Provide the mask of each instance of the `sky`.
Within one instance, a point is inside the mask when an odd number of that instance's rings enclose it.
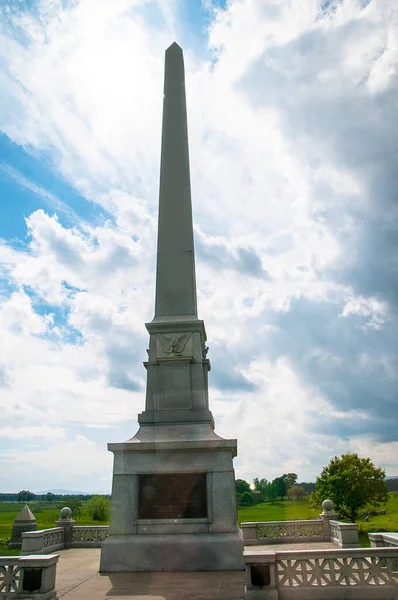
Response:
[[[369,457],[390,475],[398,475],[398,72],[398,2],[392,0],[101,0],[3,0],[0,9],[0,492],[60,488],[92,492],[110,492],[113,460],[106,443],[123,441],[136,434],[138,413],[144,409],[148,336],[144,323],[153,319],[164,51],[174,40],[183,47],[185,59],[199,316],[206,324],[212,369],[209,378],[211,408],[219,436],[238,439],[238,456],[234,461],[236,476],[250,481],[296,471],[299,481],[313,481],[333,456],[352,451]]]

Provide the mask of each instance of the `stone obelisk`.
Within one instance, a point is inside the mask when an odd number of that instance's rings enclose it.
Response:
[[[214,423],[208,401],[208,372],[211,366],[207,357],[206,333],[203,321],[198,319],[197,309],[186,103],[183,54],[179,46],[174,43],[166,50],[161,160],[156,286],[155,318],[146,327],[150,335],[147,367],[147,386],[145,410],[138,417],[140,427],[134,437],[123,443],[112,443],[107,446],[114,454],[114,462],[110,535],[101,549],[101,572],[132,571],[207,571],[216,570],[239,571],[244,569],[242,535],[237,526],[233,461],[237,448],[237,440],[220,438],[214,431]]]

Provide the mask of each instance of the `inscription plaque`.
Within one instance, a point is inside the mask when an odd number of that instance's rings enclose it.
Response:
[[[144,474],[138,476],[138,519],[144,519],[208,518],[207,502],[207,480],[206,473],[181,473],[177,474]]]

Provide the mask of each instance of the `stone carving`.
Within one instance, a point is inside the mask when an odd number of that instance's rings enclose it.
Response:
[[[16,594],[20,589],[20,581],[21,571],[17,561],[10,560],[9,564],[0,565],[0,593],[2,598],[4,594]]]
[[[359,586],[384,586],[398,583],[398,573],[396,569],[396,557],[390,556],[336,556],[308,557],[304,558],[298,555],[292,558],[277,559],[277,586],[286,587],[343,586],[343,588]]]
[[[49,548],[54,546],[58,546],[63,547],[64,543],[64,529],[59,528],[57,528],[46,530],[43,541],[43,548]]]
[[[324,535],[323,530],[323,525],[321,521],[313,522],[288,521],[286,522],[271,522],[267,524],[257,526],[257,538],[270,538],[274,539],[289,538],[297,538],[316,537],[323,538]]]
[[[93,546],[94,547],[99,546],[109,535],[109,526],[75,526],[72,531],[72,546],[76,546],[81,545],[85,547]]]
[[[158,339],[162,348],[166,354],[169,354],[173,356],[181,356],[185,347],[193,335],[190,333],[185,333],[181,334],[174,334],[168,335],[164,334],[158,335]]]
[[[330,537],[335,539],[339,539],[339,529],[340,531],[339,525],[335,522],[331,523],[330,524]]]

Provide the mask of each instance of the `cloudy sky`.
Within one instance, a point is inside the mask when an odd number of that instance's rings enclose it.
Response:
[[[164,51],[175,39],[185,52],[199,313],[206,323],[209,341],[211,406],[219,435],[238,438],[237,477],[272,477],[294,470],[301,480],[313,480],[333,455],[355,450],[385,468],[388,475],[398,475],[398,3],[394,0],[74,0],[3,0],[0,7],[0,204],[0,491],[53,488],[109,492],[113,459],[105,444],[130,438],[137,429],[136,414],[144,409],[147,335],[144,323],[154,316],[154,284]]]

